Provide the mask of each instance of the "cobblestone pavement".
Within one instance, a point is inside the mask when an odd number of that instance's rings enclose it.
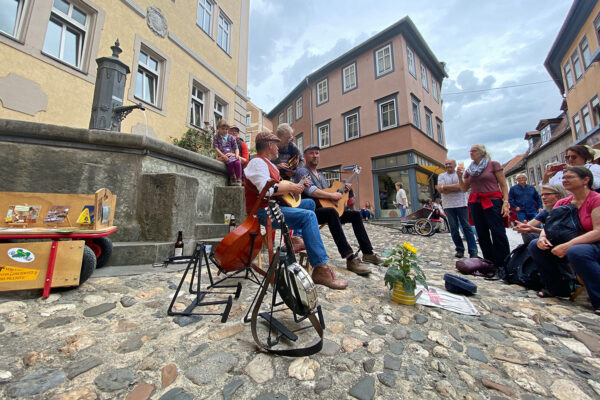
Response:
[[[180,265],[174,270],[140,268],[145,274],[123,275],[124,269],[101,270],[78,289],[56,291],[46,300],[39,299],[39,292],[0,293],[0,398],[47,399],[243,399],[373,399],[499,399],[503,398],[584,400],[600,397],[600,318],[594,316],[584,295],[574,303],[558,299],[540,299],[532,291],[474,277],[479,293],[470,299],[482,315],[474,317],[421,306],[403,306],[390,301],[390,294],[383,284],[384,267],[374,267],[370,277],[364,278],[345,271],[325,228],[323,234],[338,274],[350,280],[348,291],[336,292],[319,286],[319,296],[327,326],[323,351],[311,357],[295,359],[270,355],[257,351],[248,326],[241,321],[257,286],[245,284],[241,298],[235,301],[228,323],[221,324],[218,317],[184,318],[168,317],[166,310],[182,274]],[[454,250],[448,234],[437,234],[429,238],[406,235],[385,227],[370,225],[366,226],[377,252],[407,240],[418,248],[431,286],[443,288],[442,274],[454,271]],[[191,301],[186,293],[174,305],[180,310]],[[300,335],[302,340],[316,337],[309,329]]]

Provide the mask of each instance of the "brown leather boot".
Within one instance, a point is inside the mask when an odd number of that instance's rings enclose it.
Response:
[[[316,284],[319,284],[335,290],[343,290],[347,288],[348,284],[346,280],[336,278],[331,268],[324,264],[314,268],[312,275],[313,282]]]
[[[381,264],[384,260],[377,255],[376,253],[370,254],[365,254],[363,253],[362,261],[365,262],[371,263],[377,265]]]
[[[291,239],[293,246],[294,251],[295,253],[305,250],[305,245],[303,240],[302,237],[298,236],[292,236]]]
[[[366,265],[361,263],[360,259],[357,257],[355,257],[351,259],[347,259],[347,269],[359,275],[363,276],[368,275],[371,271],[371,269],[367,266]]]

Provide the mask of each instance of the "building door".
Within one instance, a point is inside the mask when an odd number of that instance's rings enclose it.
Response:
[[[407,194],[409,201],[411,197],[410,192],[409,175],[408,170],[389,171],[375,174],[377,193],[375,193],[376,200],[375,207],[378,212],[378,218],[395,218],[400,217],[399,208],[395,205],[396,195],[395,183],[398,182],[402,183],[403,187]]]

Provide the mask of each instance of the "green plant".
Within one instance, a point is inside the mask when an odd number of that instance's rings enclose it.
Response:
[[[384,278],[386,285],[392,290],[396,282],[401,282],[404,290],[408,295],[413,295],[416,287],[416,283],[419,283],[428,289],[424,272],[418,264],[421,261],[416,254],[418,250],[409,243],[405,242],[401,245],[399,244],[389,253],[389,257],[384,261],[383,265],[388,267],[387,271]]]
[[[214,128],[207,123],[205,123],[206,127],[205,129],[188,129],[181,138],[172,138],[173,144],[180,147],[206,156],[212,158],[216,158],[216,152],[212,146],[212,142],[214,135]]]

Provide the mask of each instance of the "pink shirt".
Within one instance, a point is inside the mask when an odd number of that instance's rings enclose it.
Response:
[[[465,178],[470,177],[470,181],[472,192],[481,193],[486,193],[500,191],[500,188],[495,173],[496,172],[503,169],[500,163],[496,161],[490,161],[483,172],[478,176],[470,176],[468,172],[463,173]]]
[[[578,210],[578,215],[582,226],[585,232],[592,231],[593,227],[591,216],[592,211],[596,208],[600,206],[600,194],[591,190],[587,197],[581,206]],[[560,200],[555,204],[554,208],[564,205],[569,205],[573,199],[573,195],[572,195]]]

